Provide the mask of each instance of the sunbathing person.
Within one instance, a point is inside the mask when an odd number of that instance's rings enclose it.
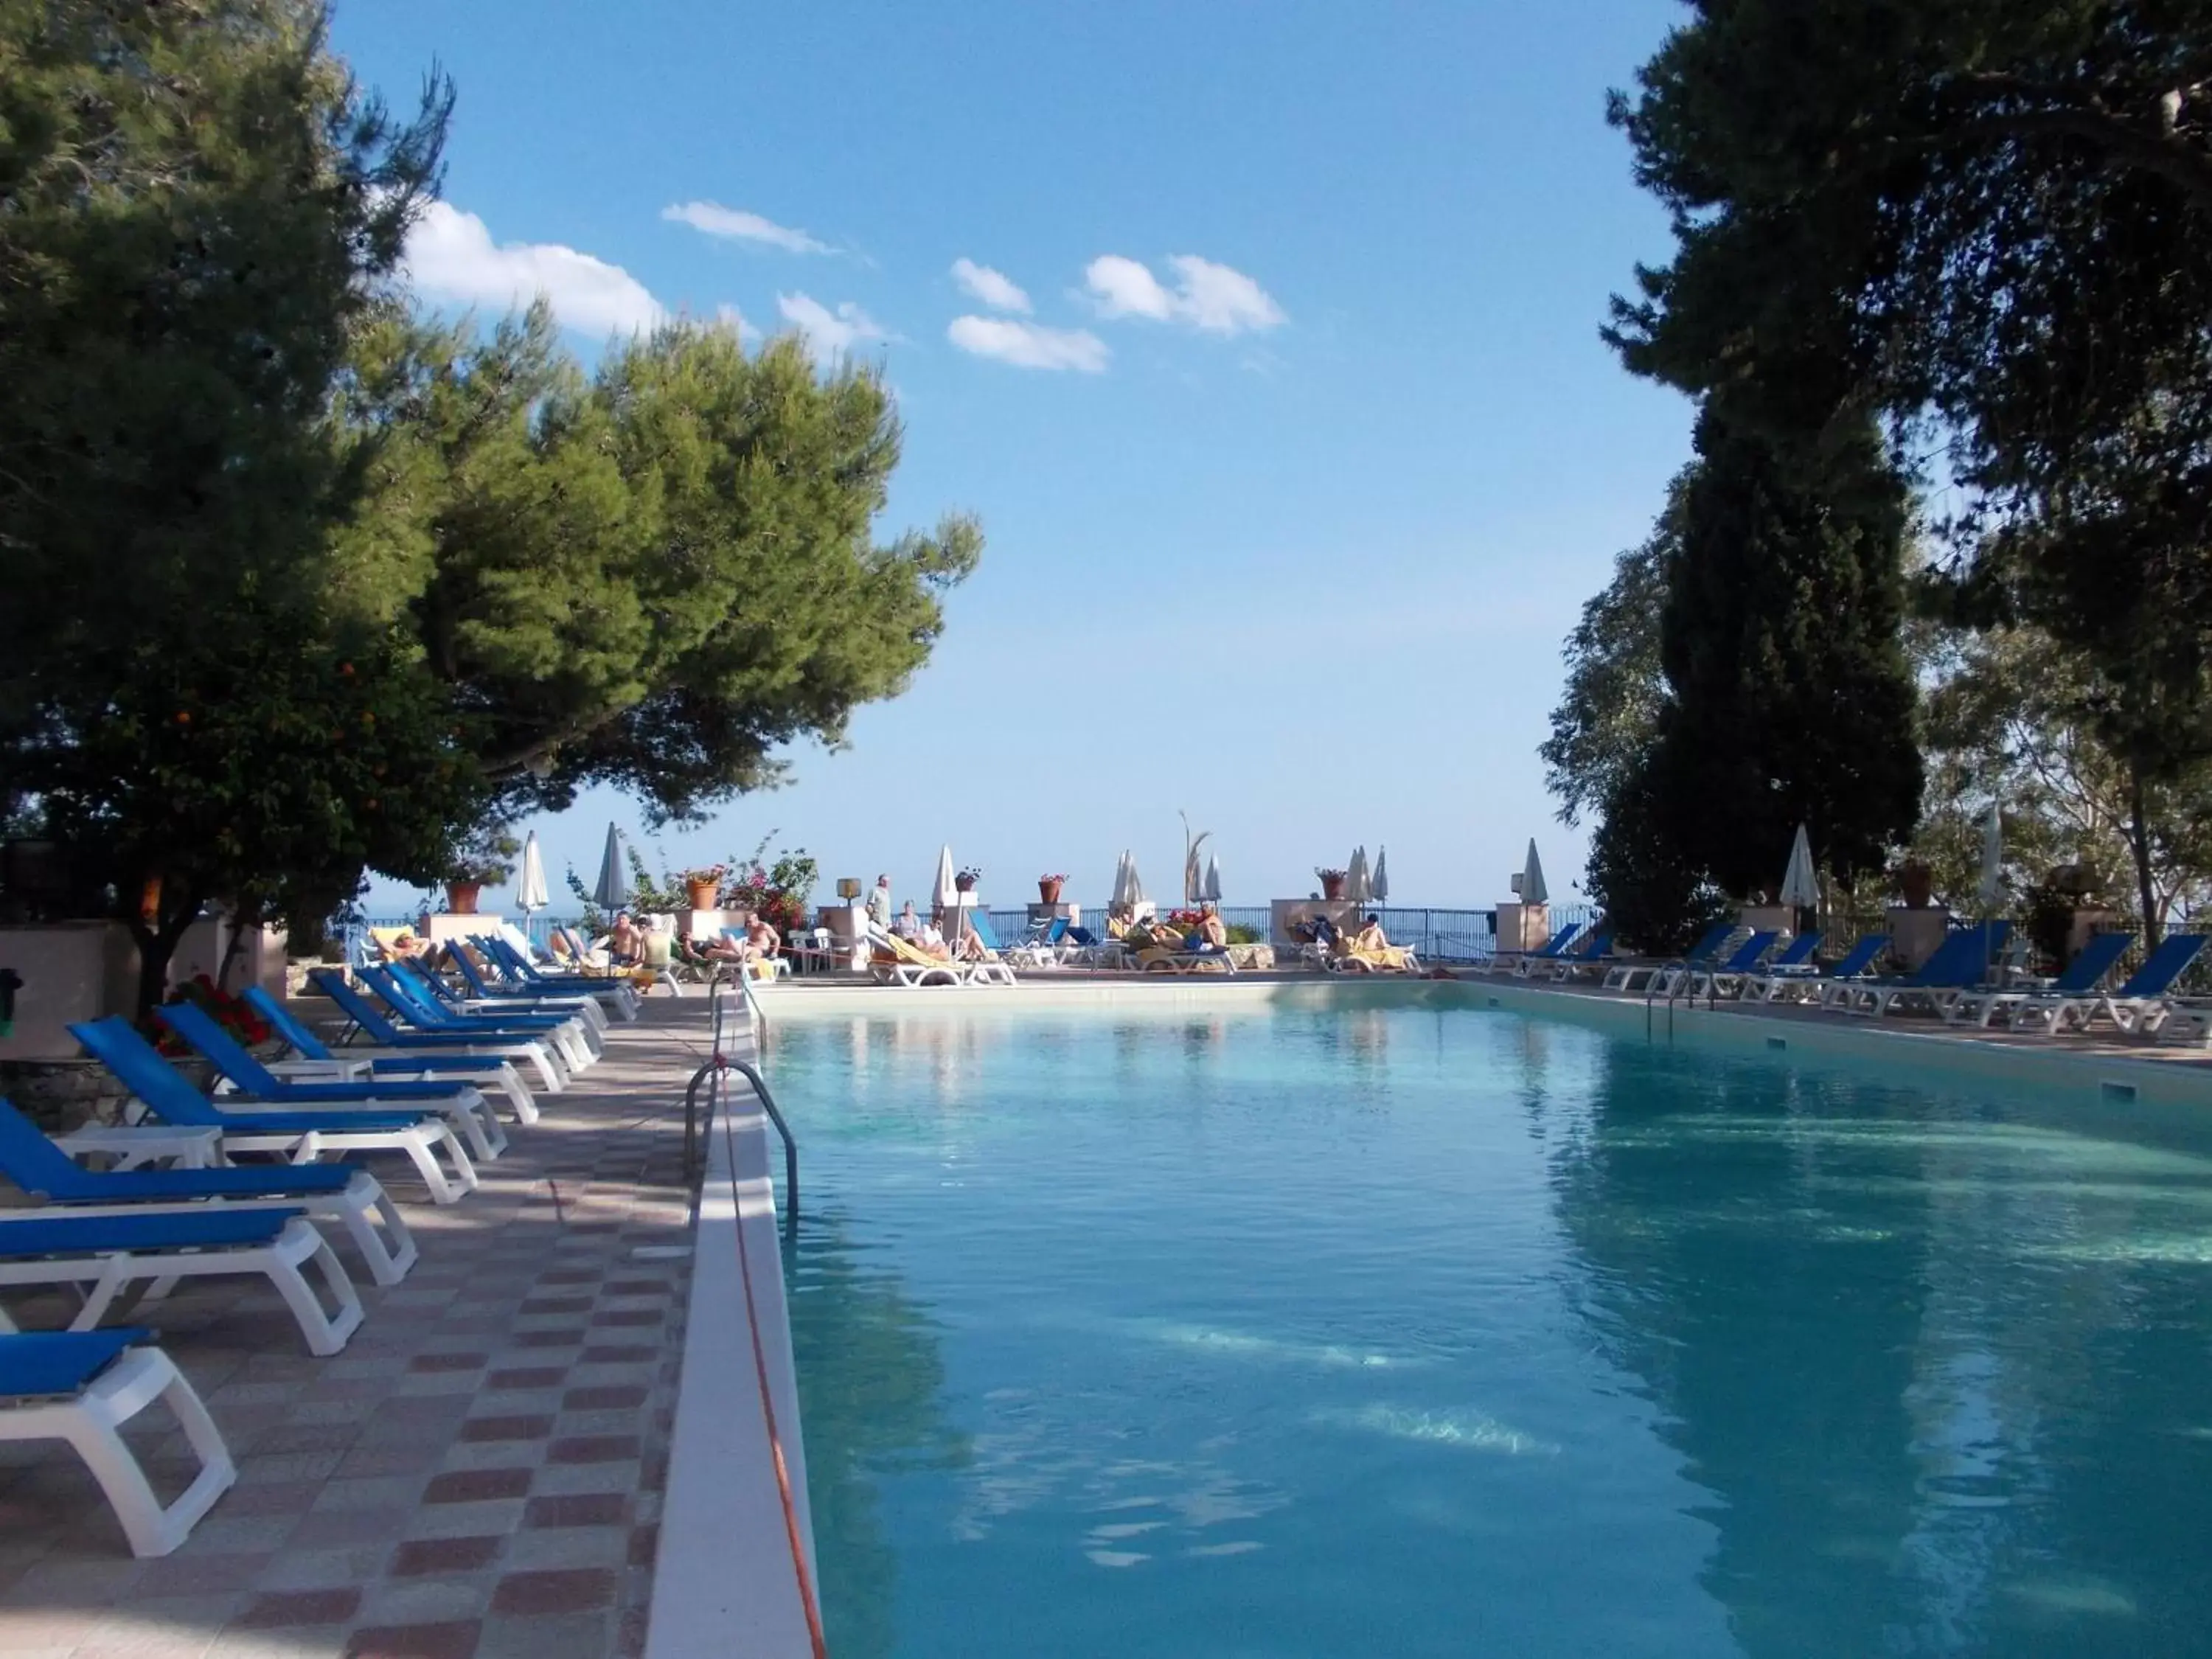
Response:
[[[779,955],[782,940],[780,933],[757,911],[749,919],[743,940],[740,944],[741,960],[750,962],[772,960]]]
[[[1370,972],[1383,969],[1410,972],[1413,963],[1410,951],[1390,944],[1376,915],[1366,915],[1363,925],[1357,932],[1342,939],[1340,948],[1343,965],[1358,971]]]
[[[644,953],[643,935],[626,910],[617,914],[609,936],[608,946],[611,960],[618,966],[633,966],[641,960]]]
[[[1219,952],[1225,951],[1229,943],[1226,928],[1214,906],[1209,903],[1203,906],[1200,921],[1184,938],[1184,947],[1188,951]]]

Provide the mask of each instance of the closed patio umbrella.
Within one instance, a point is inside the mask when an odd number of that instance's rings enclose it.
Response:
[[[1779,902],[1799,911],[1818,908],[1820,896],[1810,846],[1808,827],[1802,822],[1796,833],[1778,897]]]
[[[1133,910],[1146,902],[1146,896],[1133,856],[1125,854],[1127,875],[1126,902]]]
[[[948,911],[957,908],[958,901],[953,858],[948,843],[942,846],[933,890],[933,902],[939,909]]]
[[[1548,893],[1535,842],[1532,837],[1528,844],[1519,898],[1524,906],[1548,903]]]
[[[1366,903],[1370,895],[1370,876],[1367,857],[1363,845],[1356,848],[1348,864],[1343,891],[1346,899],[1356,903]]]
[[[541,851],[536,833],[533,830],[526,837],[523,852],[517,895],[517,906],[527,915],[549,907],[550,900]]]
[[[1203,885],[1201,896],[1204,900],[1217,905],[1220,902],[1223,893],[1218,855],[1209,855]]]
[[[1387,866],[1387,848],[1379,848],[1369,885],[1372,902],[1378,906],[1386,902],[1389,896],[1389,882]]]
[[[626,908],[629,902],[629,892],[623,854],[623,843],[618,828],[611,823],[598,882],[592,895],[594,906],[610,915]]]

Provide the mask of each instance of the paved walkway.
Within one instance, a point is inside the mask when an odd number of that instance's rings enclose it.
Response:
[[[376,1172],[405,1203],[422,1258],[407,1280],[388,1290],[362,1286],[369,1316],[343,1354],[313,1358],[273,1291],[204,1280],[142,1313],[205,1398],[239,1463],[240,1480],[173,1556],[135,1561],[92,1480],[63,1445],[0,1445],[0,1654],[90,1659],[194,1659],[194,1656],[355,1656],[366,1659],[584,1659],[641,1650],[690,1271],[690,1211],[680,1176],[682,1088],[707,1049],[706,999],[650,1000],[637,1024],[613,1026],[605,1059],[562,1096],[540,1096],[544,1121],[520,1129],[473,1195],[443,1211],[430,1206],[405,1164],[380,1159]],[[140,1420],[159,1489],[179,1490],[190,1468],[158,1409]],[[25,1328],[61,1322],[63,1307],[17,1300]]]

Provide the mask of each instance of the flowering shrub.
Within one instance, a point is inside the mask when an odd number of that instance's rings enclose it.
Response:
[[[730,874],[731,866],[726,864],[718,864],[709,866],[687,869],[681,872],[681,878],[685,884],[713,882],[719,887]]]
[[[1042,883],[1060,884],[1064,885],[1068,878],[1065,873],[1042,875],[1038,879]]]
[[[725,908],[749,910],[762,915],[779,933],[786,935],[807,925],[806,894],[776,886],[768,871],[757,864],[739,874],[725,894]]]
[[[1204,919],[1204,912],[1195,908],[1176,908],[1170,911],[1166,918],[1169,923],[1180,928],[1187,928],[1198,926]]]
[[[218,988],[209,976],[202,973],[174,988],[167,1000],[173,1004],[192,1002],[216,1021],[235,1041],[250,1048],[269,1042],[273,1035],[270,1025],[242,997]],[[177,1054],[191,1052],[189,1046],[162,1025],[157,1028],[157,1045],[164,1054]]]

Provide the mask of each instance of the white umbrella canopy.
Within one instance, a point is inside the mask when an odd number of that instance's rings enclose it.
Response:
[[[1133,855],[1125,854],[1127,881],[1125,903],[1133,908],[1146,902],[1146,896]]]
[[[1389,896],[1389,881],[1387,866],[1387,848],[1379,848],[1369,885],[1372,901],[1378,905],[1385,903]]]
[[[1520,900],[1525,906],[1548,902],[1548,893],[1535,842],[1531,837],[1525,860]]]
[[[611,913],[624,909],[629,902],[629,890],[623,864],[622,838],[617,826],[611,823],[598,882],[592,892],[592,902],[599,909]]]
[[[518,906],[526,914],[548,908],[550,901],[541,850],[536,832],[532,830],[526,838],[523,852],[517,896]]]
[[[958,902],[953,858],[948,843],[942,845],[933,891],[933,902],[937,908],[949,909],[957,907]]]
[[[1811,850],[1808,826],[1802,823],[1797,827],[1778,900],[1781,904],[1798,908],[1817,908],[1820,902],[1820,891]]]
[[[1984,823],[1978,896],[1984,909],[1993,909],[2003,898],[2003,849],[2001,809],[1999,804],[1992,801]]]
[[[1218,905],[1223,895],[1218,854],[1208,857],[1201,896],[1204,900]]]
[[[1369,900],[1370,880],[1367,856],[1363,845],[1355,848],[1348,865],[1344,888],[1344,896],[1353,902],[1364,903]]]

